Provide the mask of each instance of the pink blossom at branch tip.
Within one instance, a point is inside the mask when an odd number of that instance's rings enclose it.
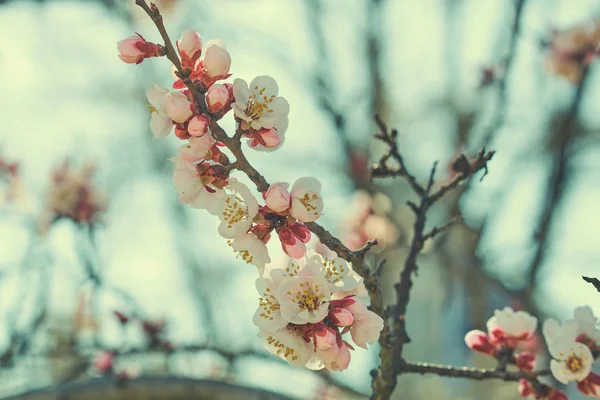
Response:
[[[280,213],[286,211],[290,206],[290,194],[288,190],[289,184],[282,182],[272,183],[268,190],[263,193],[263,197],[267,206],[272,210]]]
[[[111,351],[102,351],[96,358],[94,362],[94,366],[97,371],[102,374],[106,374],[111,373],[113,369],[114,355]]]
[[[201,115],[195,116],[189,121],[188,126],[188,131],[191,136],[199,138],[205,135],[209,130],[209,126],[210,122],[209,117],[203,114]]]
[[[122,40],[117,43],[117,48],[119,52],[119,57],[123,62],[131,64],[139,64],[147,57],[151,56],[158,51],[157,45],[146,41],[140,34],[135,34]]]
[[[491,356],[495,356],[496,352],[496,347],[491,343],[490,339],[485,332],[478,330],[472,330],[465,335],[465,342],[468,347],[475,351],[490,355]]]
[[[192,104],[184,94],[180,92],[174,91],[166,94],[164,99],[165,105],[165,109],[168,116],[175,122],[182,123],[192,116],[193,112],[191,108]]]
[[[186,68],[193,68],[196,61],[200,58],[201,54],[202,46],[202,42],[199,34],[192,30],[184,30],[176,44],[182,59],[182,65]]]
[[[206,101],[209,112],[216,113],[224,109],[229,99],[229,92],[226,86],[222,84],[213,84],[208,90],[206,94]]]
[[[291,197],[291,203],[290,214],[295,218],[302,222],[312,222],[316,220],[321,216],[324,205],[321,195],[321,183],[316,178],[308,177],[299,178],[294,184],[290,193]]]
[[[210,78],[224,77],[228,74],[231,64],[231,58],[229,53],[225,48],[223,42],[220,40],[212,40],[207,43],[206,52],[203,63],[204,69]]]

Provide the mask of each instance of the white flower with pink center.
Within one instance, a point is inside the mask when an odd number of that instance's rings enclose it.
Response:
[[[347,261],[339,257],[324,257],[319,254],[314,254],[309,258],[308,262],[319,266],[323,269],[325,277],[328,283],[331,293],[342,291],[349,291],[358,287],[362,282],[362,278],[356,274],[349,274],[352,270]]]
[[[321,216],[324,205],[323,204],[323,199],[321,196],[321,183],[316,178],[310,177],[304,177],[298,179],[294,184],[290,193],[291,197],[291,203],[290,214],[295,218],[302,222],[311,222],[316,220]]]
[[[218,205],[217,210],[221,223],[218,229],[220,235],[225,238],[234,238],[243,235],[248,232],[252,224],[253,219],[258,213],[258,203],[247,187],[235,179],[231,177],[229,184],[226,188],[229,193],[224,196],[220,201]]]
[[[254,315],[253,322],[261,331],[268,332],[275,332],[284,328],[288,325],[288,321],[283,317],[280,311],[280,305],[275,295],[277,287],[273,280],[264,278],[258,278],[256,281],[256,288],[261,297],[259,299],[259,306]]]
[[[223,196],[224,192],[219,189],[208,189],[195,164],[186,160],[183,155],[171,158],[170,161],[174,162],[176,166],[173,172],[173,182],[178,194],[179,201],[192,207],[200,209],[205,209],[212,214],[216,213],[217,204],[219,199]]]
[[[316,323],[321,321],[327,316],[330,298],[330,292],[328,288],[328,282],[322,274],[305,274],[299,273],[299,275],[283,279],[280,284],[276,296],[280,302],[282,315],[291,323],[296,324]]]
[[[211,150],[215,144],[215,140],[209,135],[204,136],[199,138],[190,138],[187,144],[180,146],[178,150],[182,161],[188,163],[192,164],[196,164],[209,158]]]
[[[511,307],[506,307],[502,310],[496,310],[494,316],[489,319],[487,323],[488,332],[492,341],[500,342],[512,347],[516,346],[516,342],[521,341],[525,341],[531,339],[535,333],[537,326],[537,319],[524,311],[514,311]]]
[[[383,319],[372,311],[368,310],[364,304],[358,300],[353,303],[355,304],[347,308],[353,313],[354,321],[350,328],[350,333],[355,344],[366,349],[368,344],[374,344],[379,340],[380,333],[383,329]]]
[[[273,333],[268,333],[260,332],[265,341],[265,349],[285,360],[293,367],[303,367],[310,361],[314,353],[314,346],[311,341],[306,342],[302,336],[293,328],[288,327]]]
[[[555,341],[549,346],[549,350],[554,359],[551,361],[550,366],[552,373],[557,380],[565,384],[571,381],[582,381],[587,378],[590,373],[594,359],[589,347],[581,343],[575,342],[575,331],[568,335],[557,337]]]
[[[261,276],[263,275],[264,269],[266,264],[271,262],[271,259],[269,255],[268,250],[264,242],[259,239],[254,233],[248,233],[236,237],[228,242],[232,248],[245,263],[255,265],[258,269]]]
[[[249,85],[242,79],[235,79],[233,85],[235,101],[233,105],[235,116],[241,120],[241,129],[246,130],[252,129],[257,130],[264,128],[268,129],[275,128],[280,138],[284,135],[288,122],[289,104],[285,98],[278,96],[279,88],[277,83],[271,76],[259,76],[252,80]]]
[[[593,349],[597,348],[600,341],[600,330],[597,329],[597,320],[590,307],[586,306],[578,307],[574,310],[574,318],[565,322],[565,324],[573,324],[576,326],[577,340],[587,345]],[[543,329],[543,333],[548,343],[552,342],[555,336],[559,335],[562,327],[560,323],[553,319],[549,319],[544,322]]]

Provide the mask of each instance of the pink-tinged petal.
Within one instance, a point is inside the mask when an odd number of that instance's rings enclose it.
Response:
[[[492,344],[489,337],[483,332],[479,330],[472,330],[465,335],[465,342],[468,347],[475,351],[481,352],[490,355],[494,355],[496,351],[496,347]]]
[[[282,212],[288,209],[290,205],[290,195],[288,190],[289,184],[281,182],[278,182],[271,185],[264,195],[265,202],[268,207],[272,210],[276,212]]]
[[[183,93],[179,92],[171,92],[165,95],[165,109],[168,116],[173,120],[179,123],[185,122],[193,113],[191,109],[191,103]]]
[[[209,118],[203,114],[198,116],[193,117],[188,124],[188,133],[192,136],[198,138],[204,136],[208,132],[209,128],[209,122],[210,124]]]
[[[231,59],[230,55],[224,47],[222,42],[219,40],[212,40],[208,42],[204,59],[204,67],[208,75],[209,76],[214,78],[224,76],[228,74],[231,64]]]
[[[173,122],[170,118],[161,115],[157,113],[152,113],[150,123],[150,128],[155,138],[163,138],[167,136],[171,131],[173,126]]]
[[[177,46],[179,50],[179,52],[186,56],[190,60],[196,59],[200,56],[202,47],[202,42],[199,34],[192,30],[184,30],[181,34],[180,38],[177,42]]]
[[[351,326],[354,321],[354,317],[352,313],[348,310],[343,308],[335,308],[330,313],[330,318],[334,324],[338,326],[343,327]]]
[[[158,83],[154,83],[153,88],[146,90],[146,96],[150,104],[158,110],[160,111],[164,111],[165,99],[165,95],[170,92],[168,89]]]
[[[303,258],[306,253],[306,245],[302,242],[300,240],[296,240],[294,244],[287,244],[282,242],[282,247],[285,253],[290,257],[296,259]]]
[[[206,94],[206,101],[209,112],[214,113],[221,111],[227,103],[229,99],[229,91],[224,85],[220,84],[213,84],[209,89]]]
[[[140,35],[136,34],[122,40],[117,43],[117,48],[119,52],[119,56],[121,60],[127,63],[136,64],[140,63],[145,57],[145,53],[144,49],[147,43]]]
[[[360,319],[356,318],[353,324],[350,328],[350,333],[355,344],[366,349],[368,344],[372,344],[376,343],[383,328],[383,319],[376,314],[368,310]]]

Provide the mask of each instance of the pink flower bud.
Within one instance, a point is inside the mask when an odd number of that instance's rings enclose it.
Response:
[[[281,138],[277,132],[277,130],[273,128],[268,129],[264,128],[257,131],[253,131],[250,135],[251,139],[250,144],[249,142],[250,147],[255,147],[261,145],[267,148],[275,148],[279,146],[281,142]]]
[[[191,136],[196,137],[201,137],[205,135],[208,131],[209,127],[209,117],[203,114],[202,115],[196,116],[191,119],[188,125],[188,131]]]
[[[289,184],[280,182],[272,184],[269,188],[264,194],[264,198],[267,206],[272,210],[276,212],[282,212],[288,209],[290,205],[290,195],[288,189]]]
[[[536,355],[532,353],[528,352],[521,352],[516,356],[515,360],[515,364],[519,369],[529,371],[533,371],[534,367],[535,367]]]
[[[187,63],[192,63],[198,59],[201,55],[202,43],[201,39],[198,33],[192,30],[184,30],[181,35],[180,39],[176,43],[183,60]],[[194,65],[189,65],[190,69]]]
[[[181,123],[185,122],[193,113],[191,109],[191,103],[183,93],[179,92],[170,92],[165,95],[165,104],[166,112],[169,117],[176,122]]]
[[[207,47],[203,65],[209,77],[213,78],[225,76],[229,73],[231,63],[231,59],[230,55],[224,47],[220,40],[212,40],[207,45]]]
[[[324,323],[320,323],[315,325],[315,346],[317,350],[329,350],[332,346],[336,346],[336,333],[330,328],[328,328]]]
[[[488,355],[495,356],[496,350],[495,346],[491,343],[489,337],[483,332],[479,330],[472,330],[465,335],[465,342],[468,347],[475,351],[481,352]]]
[[[297,259],[304,257],[306,253],[306,247],[304,243],[302,241],[295,239],[295,243],[293,244],[287,244],[282,242],[282,247],[284,251],[289,257]]]
[[[294,236],[298,239],[304,243],[308,243],[309,242],[311,237],[311,232],[304,224],[297,222],[296,223],[290,226],[289,227],[289,228]]]
[[[331,371],[341,371],[347,369],[351,357],[349,349],[346,342],[342,341],[341,345],[339,347],[335,360],[331,362],[326,362],[325,365],[326,368]]]
[[[331,310],[329,316],[332,322],[338,326],[342,327],[351,326],[354,321],[354,317],[352,313],[348,310],[343,308],[338,308]]]
[[[224,85],[220,84],[213,84],[209,89],[206,94],[206,101],[208,109],[211,113],[215,113],[221,111],[226,105],[229,99],[229,91]]]
[[[146,56],[146,42],[139,34],[135,34],[131,36],[118,42],[117,45],[118,50],[120,59],[126,63],[134,64],[138,64],[142,62]]]
[[[113,361],[114,357],[112,352],[104,351],[98,355],[94,363],[94,366],[99,373],[105,374],[111,372],[113,367]]]

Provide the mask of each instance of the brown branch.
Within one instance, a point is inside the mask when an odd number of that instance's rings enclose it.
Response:
[[[452,218],[447,222],[447,223],[441,226],[437,226],[433,228],[428,232],[423,235],[423,240],[424,242],[430,239],[432,239],[439,234],[447,230],[462,219],[461,218],[460,216],[456,216]]]
[[[413,236],[409,247],[409,251],[400,275],[400,281],[394,285],[396,296],[396,301],[387,311],[386,316],[390,318],[385,325],[380,337],[380,354],[381,364],[379,369],[374,375],[372,384],[373,390],[372,399],[382,400],[390,397],[396,385],[397,375],[402,373],[403,369],[398,369],[397,365],[405,365],[402,356],[404,345],[410,342],[406,327],[405,316],[410,297],[410,291],[413,285],[412,276],[417,270],[417,257],[423,247],[424,242],[429,236],[424,233],[427,213],[432,206],[446,194],[480,170],[487,169],[487,163],[492,157],[494,153],[481,150],[474,159],[466,163],[467,167],[457,173],[452,180],[431,194],[437,162],[432,167],[427,185],[425,189],[414,181],[414,177],[401,165],[402,172],[420,198],[418,204],[409,203],[416,216],[413,228]],[[390,155],[394,153],[395,141],[386,141],[390,147]],[[386,125],[378,121],[382,132],[387,132]],[[389,135],[378,135],[385,138]]]
[[[583,280],[593,285],[595,289],[599,292],[600,292],[600,280],[596,278],[586,277],[587,276],[582,276]]]
[[[495,369],[488,370],[465,367],[455,367],[444,365],[424,363],[400,363],[396,366],[398,373],[407,373],[432,374],[445,377],[463,378],[475,380],[497,379],[510,382],[517,382],[522,379],[533,380],[540,376],[550,375],[550,370],[542,370],[534,372],[518,371],[512,372]]]

